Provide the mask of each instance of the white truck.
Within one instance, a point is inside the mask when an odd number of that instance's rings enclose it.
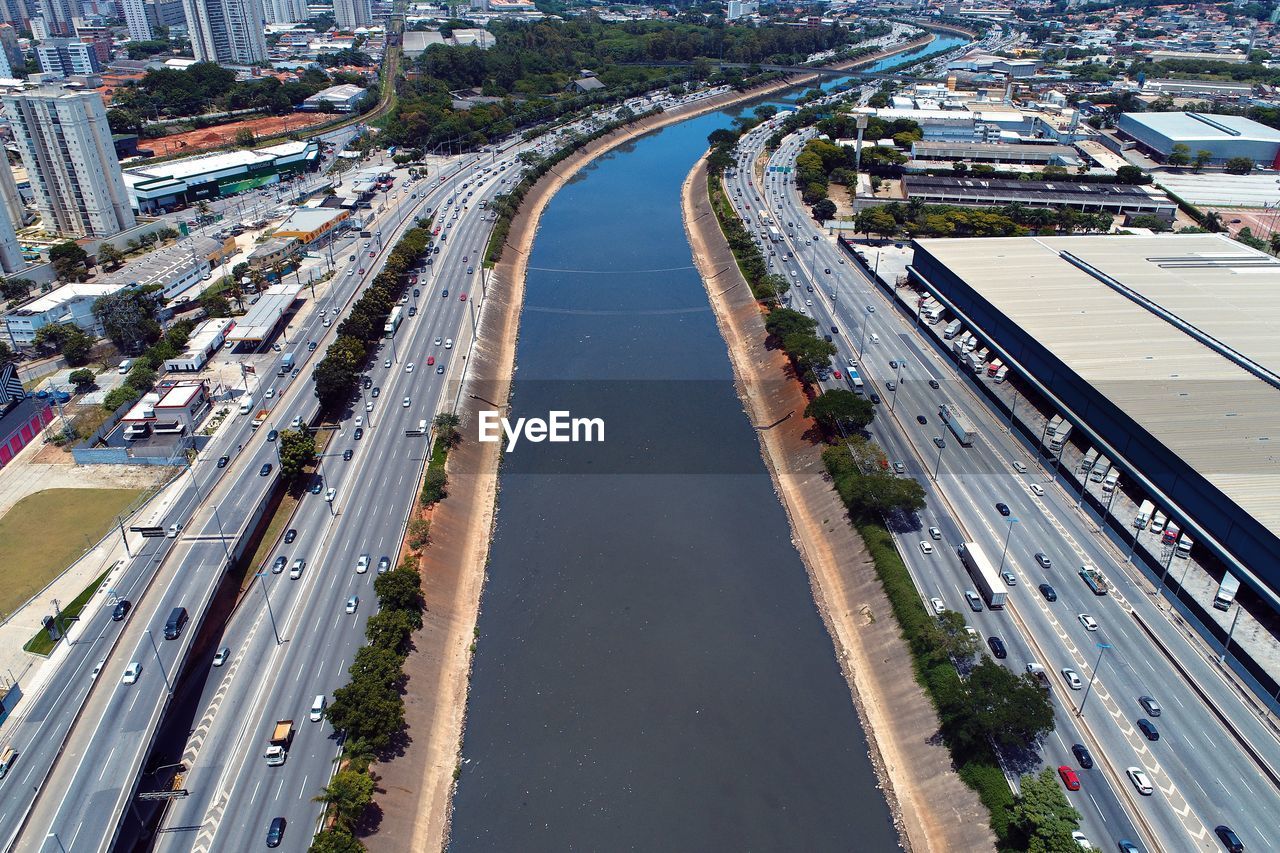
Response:
[[[945,327],[943,337],[947,340],[953,340],[962,331],[962,323],[958,320],[953,320]]]
[[[1120,473],[1119,469],[1113,466],[1102,483],[1102,489],[1104,493],[1109,493],[1113,492],[1118,484]]]
[[[1194,543],[1191,537],[1187,534],[1183,533],[1178,540],[1176,547],[1174,556],[1181,559],[1188,559]]]
[[[1052,452],[1057,452],[1063,448],[1072,430],[1072,424],[1064,421],[1058,427],[1050,439],[1049,448]]]
[[[1161,534],[1167,521],[1167,517],[1163,512],[1156,510],[1153,514],[1149,529],[1154,534]]]
[[[1216,595],[1213,603],[1213,607],[1222,611],[1228,611],[1235,598],[1240,585],[1239,580],[1228,572],[1224,576]]]
[[[1089,477],[1092,482],[1103,482],[1111,467],[1111,464],[1108,458],[1104,456],[1099,456],[1090,471]]]
[[[1081,469],[1086,472],[1091,471],[1098,459],[1099,454],[1096,448],[1091,448],[1085,455],[1081,464]]]
[[[1149,500],[1143,500],[1133,521],[1133,526],[1136,530],[1140,531],[1145,529],[1149,521],[1154,510],[1154,504]]]
[[[994,382],[998,384],[1006,381],[1009,369],[1007,365],[1002,365],[996,372],[994,375]]]

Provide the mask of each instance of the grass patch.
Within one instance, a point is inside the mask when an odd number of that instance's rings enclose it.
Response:
[[[24,497],[0,519],[0,566],[4,566],[4,583],[0,587],[0,611],[9,614],[45,586],[90,548],[115,525],[117,517],[146,492],[138,489],[49,489]]]
[[[60,616],[57,621],[60,631],[65,635],[67,629],[75,620],[89,601],[105,580],[110,570],[106,570],[93,581],[74,599],[62,608]],[[50,638],[47,631],[41,630],[24,645],[24,650],[33,653],[47,656],[53,649],[55,644]]]

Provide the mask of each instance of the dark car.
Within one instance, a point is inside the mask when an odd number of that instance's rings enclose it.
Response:
[[[1001,515],[1006,517],[1010,515],[1010,509],[1007,504],[1000,502],[995,505],[997,510]]]
[[[412,317],[416,316],[417,310],[415,306],[409,306],[408,316]]]
[[[353,436],[354,440],[359,440],[363,437],[364,431],[362,427],[357,427],[354,431]]]
[[[991,636],[987,640],[988,645],[996,659],[1005,659],[1007,656],[1007,650],[1005,645],[999,637],[995,636]]]
[[[282,841],[286,830],[287,822],[284,817],[276,817],[271,820],[266,838],[266,847],[271,848],[278,847]]]
[[[1150,721],[1145,718],[1139,718],[1136,724],[1148,741],[1158,741],[1160,737],[1157,727]]]
[[[366,390],[372,387],[372,379],[369,377],[365,377],[363,380],[363,386]]]
[[[377,566],[377,573],[380,574],[386,573],[390,567],[390,561],[389,557],[384,555],[380,557]]]
[[[316,495],[320,494],[323,490],[323,481],[318,479],[312,484],[310,489],[311,493]]]
[[[1052,602],[1058,601],[1056,592],[1052,586],[1046,583],[1047,584],[1040,584],[1038,588],[1046,600]]]
[[[881,399],[877,393],[871,393],[869,396],[870,401],[874,404],[879,404],[881,401]]]
[[[420,289],[415,287],[413,290],[413,296],[415,297],[419,297],[420,295]]]
[[[267,442],[273,442],[277,440],[279,435],[278,431],[272,428],[267,434]]]
[[[342,457],[344,461],[350,461],[353,456],[353,451],[350,449],[345,449],[343,453]]]
[[[271,569],[273,573],[279,573],[283,571],[286,566],[288,561],[286,556],[280,554],[274,561]]]
[[[272,463],[264,463],[260,469],[259,476],[268,476],[271,472],[273,468]]]
[[[295,541],[297,534],[296,529],[291,528],[287,530],[283,540],[285,544],[290,544]]]
[[[1095,765],[1091,755],[1086,747],[1082,744],[1077,743],[1072,746],[1072,751],[1082,769],[1090,769]]]
[[[945,447],[945,442],[943,438],[939,436],[935,436],[932,440],[935,445],[940,449]]]
[[[922,415],[918,415],[916,418],[919,424],[924,425],[928,423],[926,416]]]
[[[117,602],[112,613],[112,621],[122,621],[127,615],[131,607],[131,602],[126,599],[122,599]]]
[[[316,341],[310,341],[307,347],[308,351],[314,352],[317,348],[318,345]]]
[[[938,381],[935,379],[931,379],[927,381],[930,387],[931,388],[936,390],[940,388]]]
[[[891,369],[897,369],[899,366],[899,362],[896,360],[890,360],[889,365]]]
[[[371,389],[370,396],[373,398],[377,398],[380,394],[380,386],[376,386]]]
[[[442,298],[447,298],[449,294],[449,293],[448,289],[444,289],[442,292]]]
[[[1225,825],[1220,825],[1214,828],[1215,833],[1229,853],[1243,853],[1244,849],[1244,845],[1232,829]]]
[[[224,454],[218,460],[216,467],[220,469],[225,467],[229,462],[229,456]]]
[[[1119,853],[1141,853],[1140,847],[1128,840],[1121,840],[1118,844]]]

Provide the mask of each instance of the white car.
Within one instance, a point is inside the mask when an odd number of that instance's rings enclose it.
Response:
[[[384,360],[384,368],[390,368],[392,363],[391,359],[389,358],[388,358]]]
[[[1044,488],[1038,484],[1033,483],[1029,487],[1030,491],[1037,496],[1043,496],[1045,492]]]
[[[941,531],[936,527],[929,527],[928,532],[931,538],[935,540],[941,540],[942,536]]]
[[[919,541],[919,547],[922,554],[929,555],[934,552],[934,548],[932,544],[926,541]]]
[[[361,575],[368,571],[369,571],[369,554],[361,554],[360,559],[356,560],[356,574]]]
[[[348,614],[352,614],[356,613],[359,603],[359,597],[356,595],[352,595],[347,601],[345,607],[345,612]]]
[[[123,674],[122,683],[127,685],[136,683],[140,675],[142,668],[140,662],[135,661],[130,663]]]
[[[1027,469],[1026,465],[1020,461],[1013,461],[1012,466],[1016,472],[1021,473],[1026,473]]]
[[[167,533],[167,538],[174,539],[176,538],[182,529],[182,524],[178,523],[174,523],[169,526]]]
[[[1090,614],[1078,614],[1078,619],[1087,631],[1098,631],[1098,624],[1096,621]]]
[[[367,401],[365,406],[365,410],[368,414],[372,412],[375,404],[371,401]]]
[[[1125,772],[1131,782],[1141,795],[1148,796],[1154,794],[1154,788],[1144,770],[1138,767],[1128,767]]]
[[[230,648],[224,646],[218,650],[212,662],[213,667],[222,667],[229,658],[231,654]]]
[[[411,403],[410,397],[407,396],[403,398],[402,407],[406,408],[410,407]]]
[[[438,346],[442,345],[442,338],[438,337],[434,339],[434,346]]]
[[[1097,849],[1082,832],[1076,830],[1071,833],[1073,839],[1081,850],[1090,851]]]
[[[451,338],[446,338],[444,344],[444,348],[451,349],[453,345],[453,342]]]
[[[933,609],[936,614],[941,614],[946,611],[945,605],[941,598],[935,597],[930,599],[930,603]]]
[[[358,428],[363,426],[363,416],[356,416],[354,423],[354,426]]]
[[[412,373],[414,368],[414,364],[409,362],[406,366],[406,373]]]
[[[274,388],[271,388],[265,393],[264,398],[267,399],[271,399],[275,397],[276,392]]]
[[[1070,668],[1062,668],[1061,673],[1063,678],[1072,690],[1081,690],[1084,686],[1082,680],[1077,672]]]
[[[332,319],[327,317],[323,320],[323,327],[328,328],[332,326]]]
[[[290,429],[296,430],[300,428],[302,424],[302,419],[300,416],[296,416],[291,422]]]
[[[90,676],[91,681],[96,679],[105,665],[105,659],[98,662],[91,671]]]
[[[335,499],[336,495],[336,489],[332,487],[326,490],[325,498],[326,502],[332,503]]]

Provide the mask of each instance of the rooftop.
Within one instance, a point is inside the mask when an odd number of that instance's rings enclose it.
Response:
[[[1193,235],[954,239],[921,239],[917,243],[1035,339],[1178,457],[1183,458],[1236,504],[1270,530],[1280,535],[1280,458],[1272,441],[1280,442],[1280,336],[1280,260],[1218,235]]]
[[[71,283],[55,289],[12,312],[17,315],[42,313],[52,310],[76,298],[94,298],[115,293],[122,288],[123,284]]]
[[[1161,113],[1152,112],[1148,113],[1125,113],[1123,118],[1141,125],[1172,139],[1193,140],[1234,140],[1280,142],[1280,131],[1244,117],[1225,115],[1215,115],[1185,112],[1181,113],[1171,112]]]
[[[283,222],[276,229],[276,235],[293,232],[306,233],[319,229],[343,215],[344,211],[321,207],[322,208],[303,208],[296,210]]]
[[[272,333],[282,317],[297,298],[302,286],[297,284],[289,285],[278,284],[267,288],[262,294],[256,304],[252,305],[247,313],[239,319],[235,326],[227,335],[227,339],[236,342],[244,341],[261,342],[267,339]]]

